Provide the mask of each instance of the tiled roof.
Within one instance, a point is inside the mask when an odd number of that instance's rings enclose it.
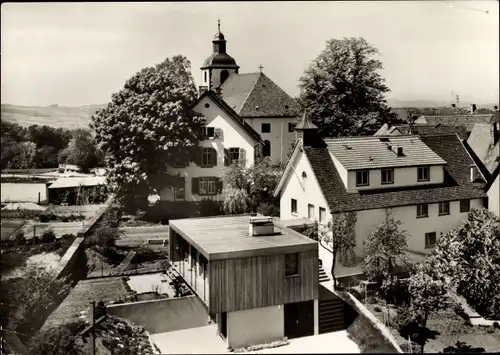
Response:
[[[487,170],[491,173],[494,171],[499,164],[498,158],[500,154],[500,148],[498,140],[495,145],[492,144],[491,133],[491,124],[475,124],[469,137],[467,140],[467,142],[477,156],[485,166]]]
[[[298,103],[263,73],[249,73],[245,74],[233,74],[228,77],[221,87],[222,97],[226,103],[242,117],[292,117],[300,115],[300,107]]]
[[[208,96],[222,109],[245,131],[259,143],[263,143],[262,139],[259,133],[257,132],[243,119],[223,100],[215,93],[210,90],[208,90],[200,96],[196,102],[193,107],[197,105],[204,97]]]
[[[325,142],[328,146],[328,150],[342,165],[346,170],[363,169],[372,169],[386,167],[397,167],[423,165],[447,164],[444,160],[424,143],[419,136],[401,136],[379,137],[365,136],[367,137],[357,137],[326,139]],[[403,148],[403,156],[397,156],[398,147]]]
[[[394,207],[408,205],[465,199],[481,198],[487,196],[483,189],[484,183],[478,182],[470,183],[470,167],[473,162],[459,139],[456,135],[447,135],[445,136],[436,136],[420,137],[421,141],[447,162],[445,168],[444,183],[434,186],[410,187],[388,190],[365,191],[353,193],[348,193],[333,162],[327,147],[325,143],[314,146],[305,146],[304,151],[312,167],[324,196],[332,213]]]
[[[472,114],[470,115],[461,115],[439,116],[428,116],[424,115],[419,117],[414,123],[425,123],[433,125],[441,124],[444,125],[464,125],[469,133],[473,128],[474,124],[479,123],[487,123],[498,122],[498,114]]]
[[[458,134],[461,139],[467,139],[467,131],[465,126],[461,125],[456,126],[452,125],[446,125],[440,124],[436,125],[428,124],[413,124],[410,132],[410,125],[406,124],[396,125],[390,129],[397,129],[404,134],[414,134],[422,136],[439,135]]]

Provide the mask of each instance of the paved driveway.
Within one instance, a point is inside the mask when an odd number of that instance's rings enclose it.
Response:
[[[153,342],[159,349],[162,354],[218,354],[228,352],[227,345],[219,335],[217,335],[217,325],[210,325],[205,326],[175,331],[150,335]]]

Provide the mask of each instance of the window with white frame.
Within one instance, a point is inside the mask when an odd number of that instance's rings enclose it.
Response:
[[[429,181],[430,179],[430,167],[428,166],[422,166],[417,168],[418,172],[417,181],[420,182]]]
[[[368,186],[369,184],[369,170],[358,170],[360,171],[356,171],[356,186]]]
[[[199,180],[199,195],[215,195],[216,193],[216,181],[217,179],[213,177],[200,177]]]
[[[229,148],[229,154],[230,164],[237,162],[240,158],[240,148]]]
[[[321,207],[319,209],[319,222],[321,223],[325,223],[326,221],[326,209]]]
[[[393,184],[394,182],[394,169],[392,168],[388,168],[386,169],[382,169],[381,174],[381,184]]]
[[[430,248],[436,245],[436,232],[428,232],[430,233],[425,233],[425,248]]]
[[[314,207],[315,209],[314,205],[310,204],[308,204],[308,217],[310,220],[314,220]]]
[[[202,166],[207,167],[213,166],[215,161],[214,153],[214,149],[212,148],[203,148],[202,151]]]
[[[417,218],[421,218],[428,217],[428,204],[418,204],[417,207]]]
[[[203,138],[206,139],[210,139],[215,137],[215,128],[213,127],[204,127],[203,134]]]
[[[450,205],[449,201],[445,201],[443,202],[439,202],[439,215],[449,215],[450,213]]]

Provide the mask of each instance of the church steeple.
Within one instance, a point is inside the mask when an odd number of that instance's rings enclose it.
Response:
[[[319,128],[311,121],[305,110],[303,116],[299,124],[295,127],[296,135],[296,140],[301,140],[304,146],[310,145],[316,141],[318,137]]]
[[[235,59],[226,53],[226,41],[221,29],[220,19],[219,18],[217,32],[212,40],[213,46],[213,53],[205,60],[204,64],[201,68],[202,72],[202,84],[199,88],[200,94],[207,90],[218,90],[220,87],[229,76],[234,73],[238,73],[239,66],[237,65]]]

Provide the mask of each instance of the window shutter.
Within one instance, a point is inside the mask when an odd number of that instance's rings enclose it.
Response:
[[[217,193],[221,193],[223,188],[223,183],[222,179],[218,178],[217,177],[216,184],[216,189]]]
[[[211,149],[212,155],[212,167],[215,166],[217,166],[217,150],[214,148]]]
[[[220,128],[215,128],[215,134],[216,138],[223,140],[223,130]]]
[[[241,148],[239,150],[239,160],[243,161],[244,163],[246,160],[246,153],[245,149]]]
[[[199,178],[192,178],[191,189],[192,187],[191,191],[193,195],[197,195],[199,192]]]
[[[230,162],[229,149],[224,148],[224,165],[226,166],[230,166]]]

